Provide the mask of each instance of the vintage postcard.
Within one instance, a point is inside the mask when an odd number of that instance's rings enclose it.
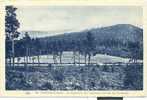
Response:
[[[146,15],[147,10],[146,6],[147,2],[140,0],[109,0],[103,1],[93,0],[89,1],[85,0],[73,0],[69,1],[65,0],[58,1],[48,0],[5,0],[0,2],[1,3],[0,20],[0,61],[0,96],[9,96],[24,97],[33,96],[37,97],[44,96],[48,97],[53,96],[105,96],[109,97],[120,96],[126,97],[127,96],[145,96],[146,94],[147,75],[146,52],[146,45],[147,39],[145,38],[147,33],[147,13]]]

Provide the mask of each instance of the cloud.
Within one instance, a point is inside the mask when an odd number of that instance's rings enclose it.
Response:
[[[76,31],[92,27],[99,26],[107,26],[117,24],[132,24],[136,26],[142,27],[142,8],[138,6],[24,6],[22,7],[18,6],[17,14],[17,18],[19,19],[21,25],[19,30],[30,30],[49,31],[53,31],[66,30],[71,31],[69,30]]]

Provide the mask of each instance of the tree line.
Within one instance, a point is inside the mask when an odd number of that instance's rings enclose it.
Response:
[[[94,54],[96,45],[94,44],[95,40],[93,36],[90,32],[87,32],[87,35],[85,39],[83,40],[72,40],[69,42],[68,40],[68,42],[63,39],[64,40],[59,40],[45,41],[47,42],[42,44],[42,43],[39,38],[31,38],[27,32],[26,32],[24,37],[22,39],[13,41],[15,42],[14,50],[15,52],[15,57],[23,57],[24,61],[24,62],[28,63],[31,56],[36,56],[37,58],[38,63],[40,63],[40,55],[52,55],[54,63],[57,63],[57,57],[59,57],[59,62],[62,63],[62,56],[64,51],[72,51],[73,53],[73,62],[75,65],[76,61],[76,55],[78,55],[78,59],[80,63],[80,55],[84,55],[85,63],[86,63],[90,64],[91,60],[91,58]],[[11,59],[12,57],[12,41],[6,41],[6,58]],[[10,60],[9,60],[10,62],[12,61]]]

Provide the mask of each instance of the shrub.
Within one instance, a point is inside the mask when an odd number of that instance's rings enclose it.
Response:
[[[143,65],[135,64],[130,64],[132,65],[127,65],[125,69],[125,73],[124,86],[125,89],[128,89],[141,90],[143,89]]]
[[[60,82],[62,82],[64,78],[64,77],[63,73],[57,70],[55,70],[55,72],[54,70],[52,74],[54,78],[54,79]]]
[[[42,90],[52,90],[53,88],[53,86],[48,82],[46,83],[39,88]]]

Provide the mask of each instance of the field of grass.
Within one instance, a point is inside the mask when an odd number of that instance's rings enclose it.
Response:
[[[127,65],[94,65],[76,66],[72,65],[68,66],[56,66],[32,67],[26,66],[28,67],[21,67],[17,66],[14,68],[7,66],[6,69],[6,89],[9,90],[142,90],[143,86],[143,65],[141,64],[131,64]]]

